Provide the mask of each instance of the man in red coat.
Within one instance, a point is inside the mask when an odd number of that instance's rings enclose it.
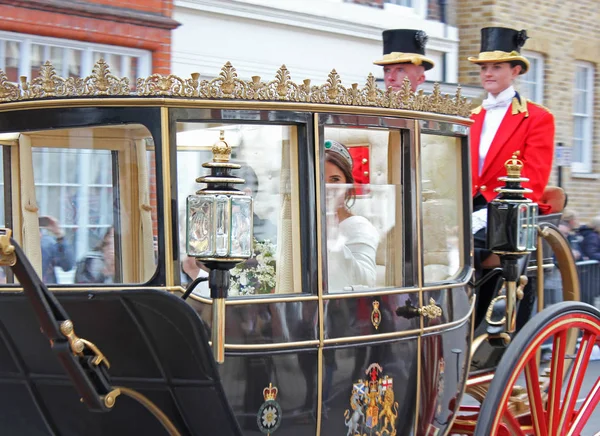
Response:
[[[481,53],[476,57],[470,57],[469,61],[480,65],[480,75],[482,87],[489,93],[481,106],[472,111],[474,123],[471,129],[472,190],[474,211],[474,231],[477,246],[477,240],[486,223],[486,206],[497,194],[494,189],[504,184],[497,179],[506,175],[505,162],[515,154],[524,163],[523,176],[530,180],[522,185],[534,191],[528,197],[538,203],[541,213],[549,213],[550,206],[540,203],[550,176],[554,151],[554,117],[546,108],[525,99],[516,92],[512,83],[518,76],[528,71],[529,61],[519,53],[527,38],[526,31],[499,27],[482,28]],[[482,252],[475,262],[485,262],[490,253]]]
[[[523,176],[530,179],[524,186],[533,190],[530,199],[539,203],[551,173],[554,144],[554,118],[548,110],[520,96],[511,84],[519,75],[527,72],[530,62],[518,52],[527,38],[525,30],[518,31],[505,28],[491,27],[482,29],[482,50],[478,57],[470,57],[469,61],[480,65],[480,77],[483,88],[489,93],[482,105],[472,112],[471,145],[473,198],[480,194],[488,203],[497,195],[493,190],[503,184],[496,179],[507,174],[503,165],[515,153],[524,164]],[[547,212],[549,208],[544,204],[540,204],[541,213]]]
[[[550,176],[554,151],[554,118],[548,110],[520,96],[513,87],[513,81],[520,75],[526,73],[529,67],[529,61],[519,53],[527,38],[526,31],[499,27],[489,27],[481,30],[481,51],[477,57],[470,57],[469,61],[480,65],[480,77],[482,85],[488,94],[482,105],[472,112],[473,123],[470,134],[472,177],[473,213],[473,229],[475,248],[475,267],[480,271],[499,266],[499,258],[486,249],[487,203],[497,195],[494,189],[504,184],[497,179],[506,175],[505,162],[515,154],[524,163],[522,176],[530,180],[522,185],[532,190],[528,197],[538,204],[541,213],[548,213],[551,207],[544,203],[544,192]],[[485,313],[498,285],[495,281],[490,281],[480,288],[476,317],[477,324],[484,319]],[[521,325],[528,319],[533,303],[534,294],[531,289],[525,288],[525,296],[517,317],[517,324]]]

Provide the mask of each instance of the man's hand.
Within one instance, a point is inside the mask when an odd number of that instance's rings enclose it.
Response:
[[[49,216],[43,217],[46,218],[48,223],[46,227],[46,228],[54,234],[57,239],[63,238],[64,234],[57,219],[53,217]]]

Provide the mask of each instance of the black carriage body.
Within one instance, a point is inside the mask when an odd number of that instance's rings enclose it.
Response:
[[[37,102],[36,108],[22,104],[6,105],[0,115],[0,133],[65,132],[72,136],[77,129],[114,128],[109,139],[117,136],[117,126],[140,126],[148,132],[144,143],[157,198],[150,222],[126,207],[128,167],[136,159],[123,154],[124,149],[111,145],[114,232],[120,239],[122,253],[117,259],[121,283],[50,285],[73,320],[79,336],[95,343],[111,362],[112,384],[130,387],[149,397],[184,435],[268,434],[270,426],[265,417],[271,406],[279,416],[270,434],[297,435],[333,435],[394,429],[398,435],[445,434],[452,422],[465,386],[469,366],[474,297],[469,283],[472,273],[470,228],[470,186],[467,132],[469,122],[457,117],[355,107],[258,102],[158,99],[107,99]],[[178,175],[182,170],[177,133],[194,126],[270,126],[283,129],[293,154],[289,164],[295,191],[293,293],[230,297],[226,307],[225,363],[215,365],[208,343],[212,321],[210,297],[192,294],[185,304],[176,299],[183,294]],[[384,159],[397,169],[393,201],[398,205],[395,217],[402,231],[401,245],[396,248],[396,281],[392,286],[328,293],[324,164],[323,140],[328,134],[353,131],[384,132],[398,144]],[[1,434],[165,434],[152,415],[129,399],[118,399],[113,411],[91,415],[79,401],[66,375],[62,373],[16,284],[0,288],[0,389],[5,393],[0,411]],[[441,279],[433,278],[425,253],[433,227],[424,229],[424,215],[442,217],[448,200],[438,198],[422,173],[424,135],[451,142],[460,166],[456,225],[458,267]],[[5,227],[16,228],[27,220],[18,214],[20,191],[13,191],[19,138],[3,142]],[[150,274],[132,260],[144,238],[128,239],[138,223],[152,223],[155,239],[156,267]],[[357,416],[353,395],[360,391],[364,416]],[[368,394],[375,385],[385,408]],[[399,307],[410,308],[400,316],[395,314]],[[277,387],[276,397],[264,390]],[[16,236],[26,249],[28,241]],[[427,147],[436,148],[435,139]]]

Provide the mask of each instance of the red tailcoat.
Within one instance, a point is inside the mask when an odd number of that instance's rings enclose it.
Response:
[[[479,170],[479,148],[483,123],[486,112],[481,106],[473,110],[471,117],[474,121],[471,130],[472,195],[482,194],[488,202],[498,195],[493,189],[504,185],[504,182],[499,182],[498,177],[506,176],[505,162],[515,154],[524,164],[522,176],[530,180],[522,185],[534,191],[526,197],[538,203],[542,214],[547,213],[551,206],[539,203],[550,177],[554,152],[554,138],[555,128],[553,115],[545,108],[522,98],[517,94],[512,101],[512,106],[508,108],[507,112],[498,129],[487,154],[480,175]]]

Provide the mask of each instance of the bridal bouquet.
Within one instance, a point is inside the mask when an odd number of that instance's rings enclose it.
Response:
[[[239,264],[231,270],[231,278],[230,295],[246,295],[267,294],[274,293],[276,284],[276,271],[275,250],[275,245],[268,240],[260,242],[255,239],[253,246],[253,256],[245,262]]]

